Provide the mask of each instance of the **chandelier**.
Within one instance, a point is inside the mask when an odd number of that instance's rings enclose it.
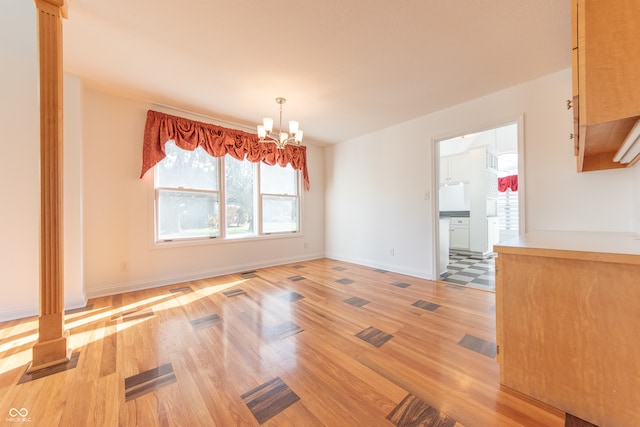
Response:
[[[282,105],[286,102],[286,98],[278,97],[275,102],[280,105],[279,116],[279,133],[273,133],[273,119],[267,117],[263,118],[263,125],[257,125],[257,132],[260,142],[271,142],[275,143],[278,149],[283,149],[287,144],[300,145],[303,135],[303,131],[299,129],[299,123],[296,121],[289,121],[289,133],[283,132],[282,129]]]

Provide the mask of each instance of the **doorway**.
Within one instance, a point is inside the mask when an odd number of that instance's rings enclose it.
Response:
[[[435,147],[437,164],[436,185],[438,195],[435,205],[438,220],[436,250],[437,280],[491,291],[495,291],[495,256],[493,246],[517,237],[520,233],[523,209],[521,209],[522,193],[521,166],[522,141],[520,120],[486,129],[436,141]]]

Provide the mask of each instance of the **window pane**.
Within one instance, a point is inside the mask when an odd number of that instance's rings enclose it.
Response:
[[[219,202],[217,193],[205,193],[182,191],[170,191],[160,190],[158,196],[158,240],[185,238],[219,236]]]
[[[288,232],[298,231],[298,208],[297,197],[275,196],[262,196],[263,233]]]
[[[218,190],[218,159],[212,157],[199,147],[193,151],[183,150],[175,146],[175,142],[171,141],[165,144],[166,158],[161,161],[156,167],[156,186],[167,188],[184,188],[206,190]]]
[[[225,158],[225,184],[226,218],[226,235],[231,238],[238,237],[244,237],[248,235],[255,235],[255,230],[254,224],[255,218],[254,214],[255,194],[255,174],[256,168],[255,164],[247,161],[239,161],[227,155]]]
[[[261,193],[274,194],[278,194],[297,195],[297,173],[288,163],[286,167],[281,167],[278,165],[270,166],[260,162],[260,171]]]

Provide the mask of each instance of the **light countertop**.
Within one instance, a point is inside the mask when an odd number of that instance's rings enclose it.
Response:
[[[534,255],[581,259],[585,259],[640,264],[640,235],[633,233],[599,232],[585,231],[532,231],[521,237],[494,246],[494,251],[498,253],[529,254]]]

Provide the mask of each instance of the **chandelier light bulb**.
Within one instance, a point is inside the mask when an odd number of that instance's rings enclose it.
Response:
[[[299,125],[298,121],[289,121],[289,128],[290,134],[294,135],[294,137],[297,133],[299,129]]]
[[[268,133],[272,132],[273,128],[273,119],[269,117],[265,117],[264,119],[263,117],[263,124],[266,131]]]

